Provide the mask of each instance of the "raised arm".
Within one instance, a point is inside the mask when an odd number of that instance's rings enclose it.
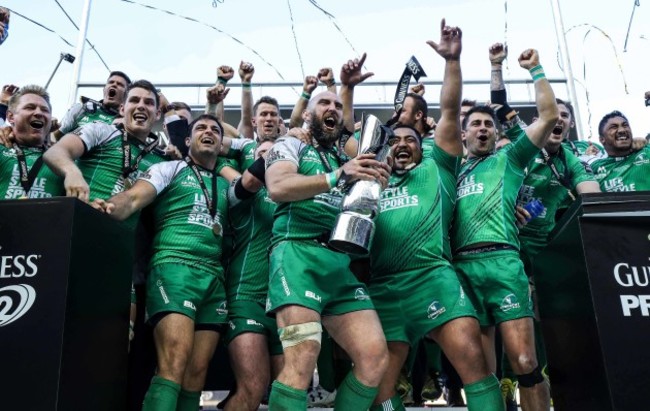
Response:
[[[366,53],[363,53],[360,59],[350,60],[342,66],[340,77],[341,82],[340,93],[339,95],[343,104],[344,127],[350,131],[354,130],[354,110],[353,105],[354,87],[375,74],[371,72],[361,73],[361,70],[366,58]]]
[[[313,76],[306,76],[304,80],[302,93],[295,105],[292,111],[289,124],[289,128],[300,127],[302,126],[304,121],[302,115],[307,106],[313,92],[316,88],[318,83],[317,77]]]
[[[527,49],[519,56],[519,63],[521,67],[529,70],[534,82],[536,102],[537,109],[539,114],[538,120],[530,125],[525,130],[528,137],[533,144],[541,149],[545,146],[546,142],[550,136],[551,131],[557,122],[559,115],[559,111],[555,100],[555,96],[550,84],[546,78],[542,67],[539,61],[539,56],[537,50],[533,49]]]
[[[80,137],[71,133],[66,135],[44,153],[43,159],[50,169],[58,175],[64,177],[64,185],[66,192],[66,196],[76,197],[85,202],[89,201],[89,187],[75,161],[84,154],[85,146]]]
[[[439,55],[445,59],[445,68],[440,97],[441,116],[438,122],[435,136],[436,144],[450,155],[459,156],[463,154],[463,146],[461,138],[461,128],[459,119],[462,90],[462,77],[460,65],[460,56],[462,48],[462,32],[460,28],[447,26],[445,19],[441,19],[440,38],[439,44],[432,41],[427,42]]]
[[[328,67],[326,68],[321,68],[318,73],[317,77],[320,83],[324,84],[327,88],[327,90],[335,94],[337,93],[336,85],[333,69]]]
[[[253,111],[253,100],[251,86],[251,81],[255,71],[254,66],[250,63],[241,61],[238,72],[241,79],[242,89],[241,118],[238,128],[240,134],[247,138],[254,139],[254,128],[252,123]]]

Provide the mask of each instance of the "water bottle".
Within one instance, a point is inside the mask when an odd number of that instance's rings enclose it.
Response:
[[[530,215],[529,219],[528,217],[526,222],[530,222],[533,219],[537,217],[544,212],[544,207],[542,203],[539,199],[533,199],[524,206],[524,208]]]

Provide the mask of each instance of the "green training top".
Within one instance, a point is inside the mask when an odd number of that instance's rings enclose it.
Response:
[[[460,167],[461,157],[452,157],[433,143],[429,156],[414,168],[404,174],[392,173],[389,182],[389,186],[381,194],[381,211],[375,220],[375,233],[370,252],[371,262],[371,272],[373,280],[397,273],[424,267],[432,267],[442,264],[448,264],[451,259],[449,247],[449,230],[454,213],[454,207],[456,200],[456,180]]]
[[[20,177],[19,165],[15,149],[0,145],[0,194],[2,199],[37,198],[47,198],[65,195],[65,191],[62,178],[52,172],[47,165],[43,163],[35,178],[27,196],[21,184]],[[25,147],[20,146],[25,156],[25,160],[28,170],[31,170],[35,162],[44,154],[43,148]]]
[[[494,243],[507,244],[519,249],[518,231],[515,220],[515,207],[518,193],[524,179],[524,171],[530,161],[539,153],[539,149],[525,136],[525,132],[521,130],[522,136],[513,143],[494,153],[484,157],[475,157],[468,160],[461,169],[460,180],[457,186],[457,200],[454,223],[452,227],[452,250],[456,252],[479,243]]]
[[[167,263],[178,263],[197,268],[210,273],[222,275],[221,258],[222,235],[214,235],[213,224],[218,221],[222,228],[227,224],[227,196],[228,182],[221,177],[217,177],[218,200],[215,220],[211,217],[203,191],[193,171],[183,159],[155,164],[138,178],[153,185],[158,195],[153,204],[153,213],[155,232],[152,248],[153,254],[150,263],[151,267]],[[212,198],[212,172],[197,166],[207,189]]]

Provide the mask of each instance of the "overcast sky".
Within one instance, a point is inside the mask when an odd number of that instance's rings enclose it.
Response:
[[[507,41],[511,53],[505,79],[529,79],[528,74],[517,65],[516,56],[527,47],[538,48],[548,78],[564,77],[557,56],[557,43],[550,1],[510,0],[399,0],[320,0],[315,3],[335,17],[331,19],[308,0],[141,0],[137,2],[190,17],[216,27],[241,41],[244,45],[206,26],[122,0],[93,0],[88,37],[111,69],[126,71],[132,79],[145,78],[156,83],[189,82],[202,83],[215,81],[215,67],[221,64],[238,65],[240,60],[251,61],[256,67],[254,82],[302,82],[303,74],[315,74],[320,67],[331,66],[337,75],[342,62],[363,52],[368,52],[367,69],[376,73],[372,80],[396,82],[410,56],[415,55],[422,64],[430,80],[441,80],[442,60],[424,42],[429,39],[438,40],[440,19],[445,16],[449,24],[460,26],[464,34],[462,67],[465,80],[488,80],[490,71],[487,49],[494,41]],[[650,118],[642,94],[649,89],[648,72],[650,3],[642,0],[636,8],[626,52],[622,50],[635,0],[560,0],[581,111],[585,136],[597,135],[597,121],[607,112],[617,108],[628,115],[635,135],[643,136],[650,131]],[[0,84],[45,84],[63,51],[75,55],[75,48],[67,45],[57,36],[16,15],[12,15],[9,39],[0,48]],[[76,46],[78,33],[54,0],[8,0],[1,4],[50,28]],[[63,62],[49,89],[52,95],[54,114],[59,117],[67,110],[73,65]],[[81,82],[104,82],[108,72],[95,53],[86,48],[81,73]],[[58,0],[78,25],[81,19],[84,0]],[[193,104],[203,97],[201,91],[164,90],[172,100],[181,99]],[[466,97],[482,100],[489,98],[489,87],[464,87]],[[392,101],[393,87],[363,95],[365,100]],[[559,86],[554,89],[558,97],[568,98],[567,88]],[[279,98],[285,102],[295,101],[296,95],[284,93]],[[438,101],[437,90],[431,89],[425,98]],[[236,105],[239,96],[235,91],[226,102]],[[255,93],[273,94],[276,90],[266,88]],[[521,90],[511,90],[514,99]],[[584,90],[590,92],[588,106]],[[295,39],[292,31],[291,14],[294,22]]]

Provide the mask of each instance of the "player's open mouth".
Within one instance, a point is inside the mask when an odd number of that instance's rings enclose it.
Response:
[[[39,130],[43,128],[45,124],[43,121],[39,120],[33,120],[29,123],[31,127],[35,129],[39,129]]]
[[[324,126],[330,129],[335,129],[337,124],[336,119],[334,116],[327,116],[329,117],[325,117],[323,121]]]
[[[629,136],[626,134],[619,134],[621,135],[617,135],[615,140],[618,141],[625,141],[629,139]]]
[[[552,131],[552,134],[557,135],[561,135],[563,130],[564,129],[560,126],[555,126]]]
[[[133,117],[134,120],[138,122],[144,122],[147,120],[147,116],[143,114],[134,114]]]
[[[111,87],[108,91],[108,95],[110,99],[111,98],[115,97],[117,93],[116,89],[112,88]]]
[[[209,137],[202,137],[200,140],[201,143],[204,144],[214,144],[215,142],[215,140],[213,138]]]
[[[484,135],[480,135],[476,138],[482,142],[487,142],[488,140],[488,136]]]

